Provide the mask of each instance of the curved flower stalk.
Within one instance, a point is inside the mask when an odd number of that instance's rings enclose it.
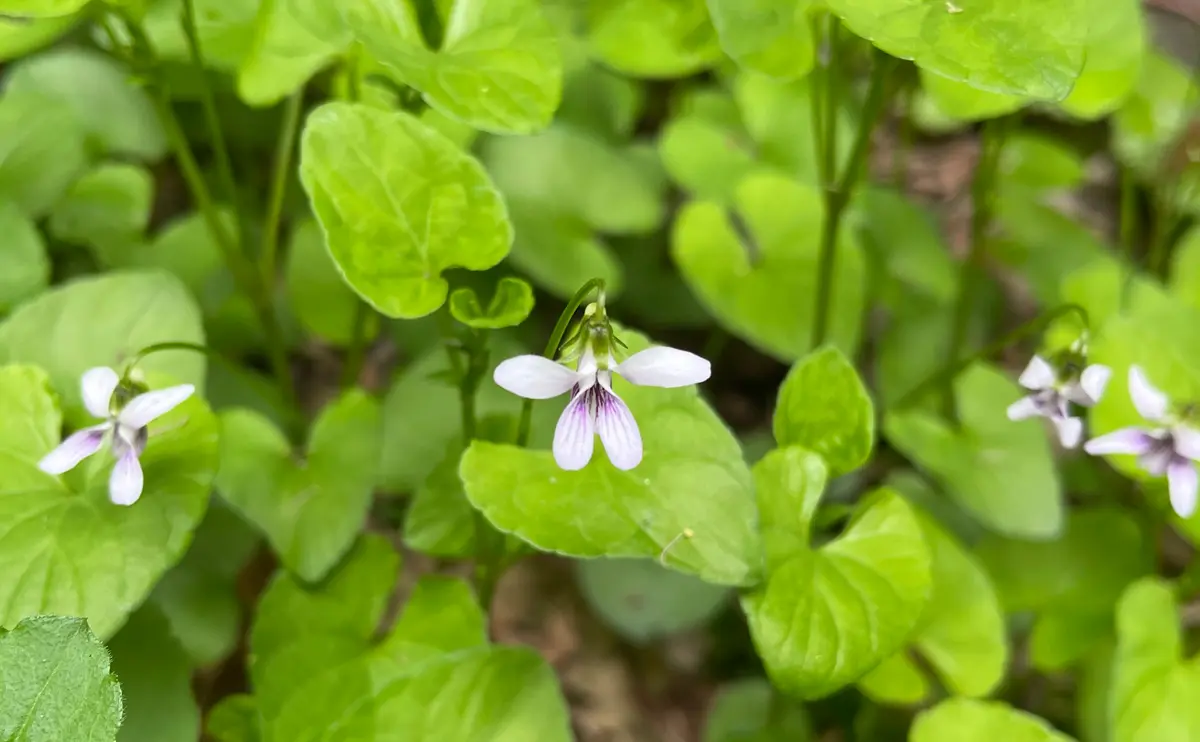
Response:
[[[627,405],[612,389],[612,377],[614,373],[637,385],[667,388],[687,386],[705,381],[711,374],[711,363],[690,352],[662,346],[650,348],[634,354],[620,364],[615,361],[611,348],[621,342],[615,339],[602,307],[592,304],[585,313],[575,368],[537,355],[523,355],[508,359],[499,364],[494,373],[494,381],[504,389],[527,399],[549,399],[570,391],[571,397],[557,424],[552,448],[555,461],[563,470],[580,470],[592,459],[595,435],[599,436],[611,462],[617,469],[628,470],[637,466],[643,458],[643,445],[638,425]]]
[[[82,395],[85,407],[93,416],[103,419],[103,423],[77,431],[44,457],[37,466],[48,474],[59,475],[68,471],[99,450],[106,439],[110,440],[111,451],[117,460],[109,479],[109,498],[114,504],[129,506],[140,498],[143,488],[143,473],[138,459],[148,443],[148,424],[173,409],[193,394],[195,386],[186,384],[155,391],[146,391],[130,398],[130,390],[123,386],[117,372],[108,367],[97,367],[84,372],[81,381]]]
[[[1076,448],[1082,439],[1083,419],[1070,415],[1070,403],[1090,408],[1100,400],[1111,376],[1111,370],[1106,366],[1095,364],[1085,366],[1082,354],[1074,348],[1058,369],[1043,357],[1035,355],[1020,376],[1017,382],[1031,393],[1011,405],[1006,412],[1010,420],[1021,420],[1033,417],[1045,417],[1057,428],[1060,441],[1065,448]]]
[[[1157,477],[1167,476],[1172,509],[1181,517],[1187,518],[1196,511],[1198,481],[1194,461],[1200,460],[1200,431],[1190,425],[1185,414],[1172,413],[1169,397],[1152,385],[1140,367],[1132,365],[1129,371],[1129,389],[1131,399],[1139,414],[1154,425],[1147,427],[1128,427],[1089,440],[1084,446],[1085,451],[1093,455],[1116,454],[1137,455],[1140,468]]]

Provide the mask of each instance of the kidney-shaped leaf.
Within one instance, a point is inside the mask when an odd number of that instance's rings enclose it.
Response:
[[[423,39],[421,26],[411,1],[352,0],[343,3],[343,17],[363,46],[400,82],[421,91],[431,106],[480,129],[502,133],[528,133],[547,126],[557,108],[562,94],[562,64],[556,31],[543,14],[538,0],[453,0],[436,4],[444,11],[444,33],[440,49],[430,50]]]
[[[445,300],[449,287],[440,273],[453,265],[481,271],[497,264],[509,251],[513,235],[504,204],[481,165],[451,142],[407,113],[384,111],[361,105],[336,102],[323,105],[309,116],[301,140],[300,177],[325,234],[329,251],[351,287],[384,315],[411,319],[434,312]]]
[[[1046,721],[1000,702],[989,702],[966,699],[950,699],[920,714],[915,721],[909,737],[910,742],[994,742],[1000,740],[1007,742],[1073,742],[1072,738],[1058,732]]]
[[[866,462],[873,446],[875,426],[874,408],[870,396],[853,366],[843,353],[834,347],[824,347],[806,356],[793,365],[779,390],[773,421],[775,440],[780,447],[799,446],[820,454],[829,470],[830,476],[836,477],[854,470]]]
[[[854,681],[899,650],[919,620],[931,588],[930,555],[913,511],[898,494],[883,488],[865,500],[843,534],[817,549],[809,544],[811,524],[825,484],[826,469],[817,455],[795,447],[773,451],[755,466],[754,473],[768,563],[767,583],[742,597],[755,646],[775,684],[783,690],[807,699],[825,696]]]
[[[790,78],[802,76],[811,70],[815,61],[814,44],[808,12],[811,0],[707,0],[712,21],[724,50],[742,66],[779,78]]]
[[[828,5],[853,31],[894,56],[913,60],[918,66],[981,89],[1058,101],[1069,94],[1083,65],[1090,17],[1088,0],[870,0],[829,0]]]
[[[450,296],[450,311],[454,318],[464,324],[477,329],[496,329],[518,325],[525,320],[533,309],[534,299],[532,287],[526,282],[518,278],[504,277],[498,283],[494,293],[485,310],[480,304],[478,297],[470,287],[458,289]]]
[[[351,391],[322,410],[313,426],[306,457],[298,463],[285,436],[270,421],[247,409],[228,410],[221,415],[222,440],[221,465],[216,487],[229,502],[263,531],[286,566],[308,581],[320,580],[351,545],[363,524],[375,482],[380,449],[381,419],[378,403],[361,391]]]
[[[148,444],[140,458],[145,485],[140,501],[129,507],[115,505],[108,500],[108,480],[115,459],[105,448],[62,477],[46,474],[37,467],[39,459],[59,444],[61,420],[45,374],[35,367],[10,365],[0,368],[0,410],[20,410],[26,414],[0,416],[0,521],[7,525],[0,535],[0,626],[10,626],[32,614],[53,613],[85,617],[99,636],[108,638],[146,597],[163,573],[181,557],[205,511],[217,458],[217,422],[202,400],[194,396],[151,426]]]
[[[559,469],[550,452],[474,440],[463,458],[460,470],[469,500],[500,530],[515,535],[540,549],[580,557],[659,557],[669,544],[663,563],[718,584],[753,584],[758,577],[760,543],[754,527],[756,517],[751,481],[738,442],[694,388],[664,389],[633,386],[615,377],[614,389],[625,401],[639,423],[645,456],[636,468],[624,472],[611,465],[598,443],[590,464],[578,472]],[[622,336],[632,354],[649,344],[642,336],[626,331]]]
[[[54,616],[40,616],[24,619],[12,632],[0,633],[0,738],[25,742],[54,742],[62,739],[77,742],[112,742],[122,718],[122,693],[116,677],[110,671],[110,658],[105,648],[91,632],[83,619]]]
[[[665,78],[685,76],[710,66],[721,58],[721,49],[707,13],[704,0],[587,0],[587,27],[591,49],[598,60],[624,74],[636,77]]]

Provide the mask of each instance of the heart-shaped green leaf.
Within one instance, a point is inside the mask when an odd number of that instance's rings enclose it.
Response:
[[[760,542],[754,529],[755,513],[750,477],[738,443],[713,410],[698,395],[694,387],[667,389],[634,386],[614,377],[614,390],[623,398],[638,421],[644,448],[643,462],[629,472],[615,469],[598,446],[590,464],[578,472],[559,469],[550,452],[474,440],[462,460],[460,471],[469,500],[500,530],[514,535],[540,549],[580,557],[663,557],[663,564],[719,584],[752,584],[759,578]],[[649,346],[645,337],[627,331],[620,334],[630,354]]]
[[[679,213],[672,231],[672,254],[689,285],[724,327],[776,358],[787,361],[797,359],[811,349],[821,231],[824,209],[817,190],[780,175],[756,174],[743,179],[736,189],[734,213],[713,201],[692,201]],[[829,335],[832,343],[849,355],[857,348],[864,302],[864,268],[861,250],[850,229],[842,229],[837,237],[837,260],[833,280]]]
[[[962,426],[960,431],[930,412],[914,410],[892,412],[885,417],[884,432],[892,444],[942,483],[948,494],[990,528],[1002,534],[1031,539],[1051,539],[1060,532],[1063,520],[1062,494],[1046,434],[1038,420],[1010,422],[1005,409],[1022,395],[1015,383],[993,368],[979,363],[961,374],[954,384]]]
[[[992,742],[1000,739],[1006,742],[1075,742],[1072,738],[1058,732],[1047,722],[1035,716],[1015,709],[1001,702],[990,702],[966,699],[949,699],[917,716],[909,737],[910,742]]]
[[[346,346],[351,343],[355,329],[355,320],[360,301],[343,279],[325,246],[325,238],[318,224],[311,220],[305,220],[294,228],[287,253],[286,276],[286,289],[291,309],[305,329],[334,344]]]
[[[49,475],[37,468],[39,460],[60,443],[61,419],[45,373],[33,366],[0,366],[0,409],[22,412],[0,418],[0,521],[8,525],[0,537],[0,626],[11,626],[32,614],[53,613],[86,617],[98,635],[109,637],[143,601],[162,574],[181,557],[205,511],[217,461],[217,428],[215,419],[201,399],[194,396],[151,426],[148,444],[140,459],[145,485],[140,501],[126,508],[109,502],[108,481],[114,458],[106,447],[62,478]]]
[[[221,466],[216,485],[224,498],[262,530],[285,565],[305,580],[318,581],[344,555],[362,526],[376,479],[375,468],[380,456],[380,413],[377,403],[363,391],[350,391],[323,409],[314,424],[303,461],[299,463],[285,436],[271,422],[250,410],[236,409],[221,413],[222,445]]]
[[[87,166],[83,131],[74,119],[70,107],[65,102],[39,92],[13,92],[0,96],[0,200],[13,202],[32,219],[46,215]]]
[[[1059,104],[1063,110],[1075,116],[1086,119],[1095,119],[1106,115],[1122,104],[1135,87],[1141,70],[1146,43],[1146,30],[1143,10],[1139,0],[1087,0],[1088,30],[1084,66],[1069,95]]]
[[[5,12],[18,16],[49,17],[69,15],[76,12],[87,4],[87,0],[5,0],[3,8]]]
[[[854,32],[895,57],[914,60],[919,67],[984,90],[1054,100],[1067,97],[1084,64],[1089,21],[1089,0],[852,0],[829,0],[830,9]]]
[[[0,735],[5,739],[32,742],[53,742],[64,740],[75,742],[113,742],[122,718],[122,692],[115,675],[111,674],[109,655],[83,619],[54,616],[39,616],[25,619],[8,633],[0,633]]]
[[[637,643],[645,643],[700,626],[710,619],[728,603],[732,591],[665,568],[651,559],[594,559],[575,563],[580,592],[596,614],[623,636]]]
[[[49,284],[51,267],[45,244],[34,222],[23,214],[13,203],[3,202],[0,206],[0,231],[5,237],[0,243],[0,263],[6,267],[0,275],[0,313],[8,313],[18,304],[38,294]]]
[[[800,446],[821,455],[832,478],[855,470],[867,461],[874,443],[875,415],[871,398],[853,366],[841,351],[832,347],[824,347],[805,356],[794,364],[779,389],[773,420],[774,437],[779,447]]]
[[[486,308],[481,307],[479,300],[471,288],[462,288],[454,291],[450,299],[450,312],[456,320],[470,327],[478,329],[496,329],[519,325],[528,317],[534,306],[533,288],[526,282],[518,278],[504,277],[497,283],[495,291]]]
[[[513,232],[502,200],[478,161],[407,113],[383,111],[366,106],[334,102],[322,106],[309,115],[301,140],[300,177],[326,238],[329,251],[349,285],[383,314],[394,317],[416,318],[433,312],[446,301],[448,286],[440,272],[455,265],[478,271],[493,267],[509,252]]]
[[[124,700],[124,713],[117,742],[193,742],[199,737],[201,724],[200,713],[191,685],[192,662],[171,632],[171,626],[156,607],[147,604],[133,614],[128,622],[109,643],[113,670],[119,679]]]
[[[1185,660],[1175,596],[1170,586],[1160,579],[1148,578],[1131,585],[1121,598],[1117,614],[1117,643],[1108,708],[1112,742],[1189,742],[1200,737],[1200,710],[1194,701],[1200,691],[1200,664],[1195,657]]]
[[[723,49],[742,66],[779,78],[791,78],[805,75],[812,69],[815,59],[815,47],[808,13],[811,0],[708,0],[708,8]]]
[[[149,221],[154,197],[154,183],[151,174],[141,167],[127,164],[102,164],[79,178],[57,203],[50,214],[49,231],[57,239],[82,245],[95,246],[101,256],[123,249],[140,241]]]
[[[444,27],[440,48],[428,49],[416,11],[410,1],[350,0],[341,4],[343,18],[359,42],[401,83],[420,90],[430,105],[479,129],[502,133],[530,133],[548,125],[560,101],[562,90],[562,64],[556,34],[536,0],[453,0],[436,4]]]
[[[318,71],[336,58],[351,41],[350,33],[344,27],[335,6],[316,0],[280,0],[260,5],[255,21],[253,41],[237,71],[238,95],[251,106],[268,106],[293,93]],[[314,28],[323,15],[326,22]]]
[[[204,338],[199,310],[183,285],[171,276],[160,272],[111,272],[102,276],[85,278],[64,284],[21,306],[0,325],[0,363],[36,363],[47,372],[62,403],[67,421],[78,428],[96,422],[82,405],[79,379],[84,371],[99,365],[116,366],[143,348],[154,343],[176,341],[203,344]],[[162,352],[147,358],[140,367],[178,381],[203,386],[205,358],[193,352]]]
[[[812,523],[826,480],[826,469],[819,456],[796,447],[774,450],[755,465],[754,474],[768,568],[767,583],[742,596],[754,643],[776,687],[803,698],[821,698],[854,681],[899,650],[920,618],[931,588],[930,555],[913,511],[896,493],[882,488],[863,502],[843,534],[817,549],[810,545]]]
[[[803,705],[780,697],[764,678],[748,678],[731,683],[721,688],[707,717],[703,742],[768,742],[785,739],[789,742],[811,742],[814,736],[808,714]]]
[[[50,43],[70,30],[77,20],[77,16],[64,16],[41,18],[0,18],[0,60],[5,61],[25,55]]]

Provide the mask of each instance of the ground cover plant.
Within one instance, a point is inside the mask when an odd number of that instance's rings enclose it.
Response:
[[[1200,739],[1200,561],[1196,557],[1200,398],[1200,5],[1177,0],[212,0],[0,0],[0,740],[19,742],[701,741],[706,742],[1193,742]]]

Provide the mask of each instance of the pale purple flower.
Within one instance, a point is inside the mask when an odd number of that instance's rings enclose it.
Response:
[[[552,450],[557,463],[563,470],[580,470],[590,461],[594,448],[594,437],[598,434],[612,464],[618,469],[628,470],[637,466],[643,457],[643,448],[639,428],[628,406],[612,389],[612,374],[616,373],[634,384],[667,388],[687,386],[709,379],[712,367],[708,361],[692,353],[668,347],[654,347],[636,353],[620,364],[613,365],[611,354],[599,360],[590,348],[584,349],[575,370],[541,356],[523,355],[508,359],[499,364],[494,373],[494,381],[504,389],[527,399],[548,399],[570,391],[572,396],[557,423]]]
[[[191,396],[195,386],[186,384],[140,394],[119,409],[113,409],[111,401],[120,381],[118,374],[111,368],[97,367],[84,372],[81,380],[82,396],[85,407],[93,416],[103,419],[104,423],[76,431],[37,464],[42,471],[54,475],[65,473],[99,450],[107,437],[110,441],[111,450],[117,461],[109,478],[109,498],[116,505],[131,505],[139,499],[143,489],[143,474],[138,458],[147,444],[149,423],[168,412]]]
[[[1155,476],[1168,478],[1170,501],[1175,512],[1184,519],[1195,513],[1197,502],[1197,472],[1192,462],[1200,459],[1200,432],[1184,423],[1171,413],[1169,400],[1165,394],[1153,386],[1138,366],[1131,366],[1129,373],[1129,388],[1131,400],[1141,416],[1155,425],[1147,428],[1129,427],[1089,440],[1083,448],[1092,455],[1116,454],[1136,455],[1141,468]]]
[[[1073,403],[1086,407],[1094,406],[1100,399],[1111,375],[1111,369],[1102,365],[1089,365],[1077,375],[1071,374],[1062,375],[1045,359],[1035,354],[1019,378],[1019,385],[1033,392],[1011,405],[1006,412],[1010,420],[1020,420],[1032,417],[1045,417],[1056,427],[1062,445],[1067,448],[1075,448],[1082,438],[1083,424],[1082,419],[1070,415],[1069,404]]]

